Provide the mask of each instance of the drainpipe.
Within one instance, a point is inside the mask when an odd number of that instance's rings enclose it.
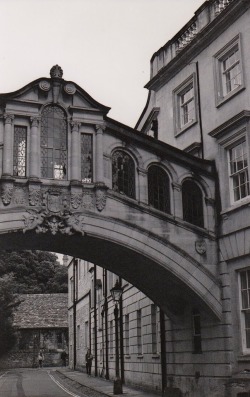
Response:
[[[98,374],[97,365],[97,300],[96,293],[97,295],[96,274],[96,265],[94,265],[94,286],[93,284],[94,292],[94,336],[95,344],[94,348],[95,364],[95,376],[96,378]]]
[[[105,377],[108,381],[109,379],[109,367],[108,352],[109,348],[108,331],[108,310],[107,291],[107,271],[108,270],[104,269],[104,276],[103,274],[104,280],[104,311],[105,329],[105,352],[106,366],[106,370]]]
[[[204,159],[204,150],[203,133],[202,119],[201,108],[200,91],[200,85],[199,72],[199,68],[198,61],[196,61],[195,64],[196,67],[197,83],[198,108],[199,119],[200,131],[201,147],[201,151],[202,159]]]
[[[120,299],[119,303],[119,307],[120,319],[119,318],[120,326],[120,360],[121,376],[121,380],[123,384],[124,382],[124,359],[123,334],[123,302],[122,295],[123,295],[122,293]],[[119,277],[119,283],[121,286],[122,282],[122,278],[120,277]]]
[[[160,311],[160,325],[161,345],[161,363],[162,383],[162,396],[164,396],[166,397],[167,379],[167,374],[166,355],[166,346],[165,327],[165,318],[164,313],[161,309]]]
[[[74,353],[73,366],[74,371],[76,367],[76,280],[76,273],[77,259],[74,258],[73,261],[73,331],[74,349]]]

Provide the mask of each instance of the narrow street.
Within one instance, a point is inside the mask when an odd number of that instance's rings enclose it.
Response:
[[[57,375],[56,370],[45,369],[19,369],[6,371],[0,374],[0,397],[70,397],[68,396],[77,397],[83,397],[88,396],[88,394],[84,394],[73,389],[68,385],[63,384],[62,380]],[[96,393],[100,396],[102,394]]]

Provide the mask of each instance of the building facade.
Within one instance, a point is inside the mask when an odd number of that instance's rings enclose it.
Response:
[[[246,373],[250,370],[249,295],[250,258],[249,254],[250,230],[249,204],[250,200],[249,179],[250,132],[249,128],[250,104],[250,72],[249,41],[250,5],[249,1],[219,0],[205,2],[196,12],[193,18],[168,42],[154,54],[151,60],[151,73],[150,80],[146,85],[149,91],[148,101],[136,126],[142,133],[154,136],[159,139],[196,156],[214,161],[218,175],[216,200],[215,204],[217,209],[218,273],[221,283],[221,291],[223,310],[222,322],[227,326],[227,341],[223,348],[227,351],[227,356],[221,360],[221,369],[214,371],[212,362],[218,363],[219,356],[212,358],[205,374],[200,372],[201,376],[217,379],[226,375],[233,378],[227,385],[226,396],[248,396],[250,388]],[[191,367],[186,366],[184,372],[178,376],[179,367],[174,352],[168,356],[172,366],[171,372],[182,390],[186,390],[183,374],[189,377],[192,373]],[[217,351],[222,348],[205,330],[205,319],[201,317],[200,327],[202,339],[203,353],[199,357],[202,364],[208,345],[213,346],[212,350]],[[224,395],[222,390],[215,392],[211,391],[207,395]],[[187,344],[183,342],[183,350],[187,351]]]
[[[115,274],[81,259],[73,259],[69,264],[69,367],[85,371],[85,356],[89,348],[94,357],[92,365],[92,375],[99,376],[109,379],[115,378],[115,327],[114,304],[110,291],[114,286],[117,280],[121,284],[123,292],[119,305],[119,357],[120,375],[124,383],[147,389],[158,391],[162,390],[162,349],[161,344],[163,340],[161,333],[167,323],[167,319],[157,306],[139,290]]]
[[[64,351],[68,352],[68,325],[67,304],[68,294],[58,294],[18,294],[18,300],[20,303],[16,308],[13,314],[13,324],[16,329],[16,334],[17,338],[15,346],[6,355],[1,357],[0,364],[0,368],[34,368],[38,367],[38,354],[41,349],[44,355],[44,366],[62,366],[61,353]]]

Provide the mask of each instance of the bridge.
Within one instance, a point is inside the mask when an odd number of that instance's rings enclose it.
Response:
[[[218,281],[217,256],[215,225],[215,196],[216,176],[213,163],[194,157],[116,121],[108,117],[109,108],[99,103],[74,82],[64,80],[61,66],[55,65],[50,72],[50,77],[42,77],[11,93],[0,95],[0,183],[1,187],[0,210],[0,249],[35,249],[59,252],[88,260],[119,275],[134,285],[147,295],[170,316],[181,316],[187,305],[203,310],[217,320],[221,318],[220,286]]]

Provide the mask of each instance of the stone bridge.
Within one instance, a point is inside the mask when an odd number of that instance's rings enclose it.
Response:
[[[141,133],[108,117],[109,108],[100,104],[75,83],[63,79],[62,69],[57,65],[50,70],[50,78],[39,78],[15,92],[0,95],[0,184],[1,188],[0,209],[0,249],[37,249],[63,253],[85,259],[104,267],[121,276],[145,293],[170,316],[180,315],[188,305],[205,310],[217,318],[221,317],[220,287],[218,281],[216,237],[215,232],[215,172],[213,163],[196,158]]]

